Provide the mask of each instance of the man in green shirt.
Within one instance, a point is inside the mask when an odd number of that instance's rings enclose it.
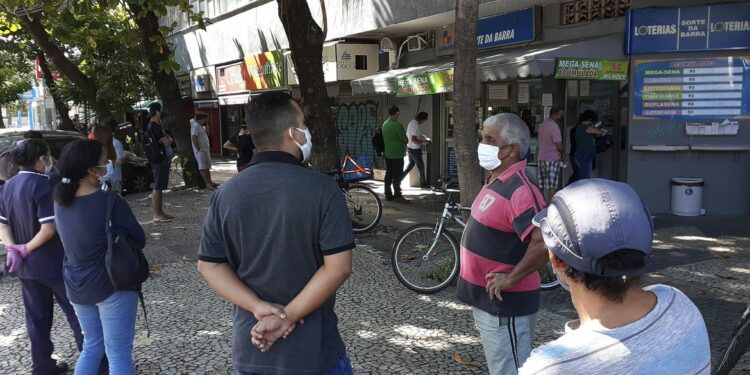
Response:
[[[382,132],[385,145],[384,155],[386,160],[385,191],[386,201],[395,201],[399,203],[409,203],[402,195],[400,185],[403,176],[404,164],[404,159],[406,152],[407,137],[403,125],[397,121],[399,117],[399,108],[395,106],[389,108],[389,119],[385,121],[382,127]]]

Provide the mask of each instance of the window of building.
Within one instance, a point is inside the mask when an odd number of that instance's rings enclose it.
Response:
[[[614,18],[624,16],[627,10],[630,6],[631,0],[575,0],[571,1],[566,1],[561,3],[561,25],[567,25],[590,22],[602,19]]]

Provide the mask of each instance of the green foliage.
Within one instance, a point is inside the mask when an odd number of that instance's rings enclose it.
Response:
[[[0,106],[17,101],[19,99],[18,95],[30,89],[33,82],[33,75],[32,77],[33,66],[29,61],[18,55],[4,50],[0,50]]]
[[[7,105],[15,102],[19,99],[18,95],[30,89],[34,79],[32,74],[34,67],[28,55],[24,53],[25,40],[13,37],[21,31],[21,26],[15,22],[13,18],[7,16],[0,8],[0,105]]]
[[[203,13],[195,13],[187,0],[3,0],[0,3],[0,49],[5,50],[5,43],[11,43],[15,47],[14,56],[33,56],[37,47],[33,41],[22,29],[16,19],[17,16],[26,16],[19,9],[41,12],[41,21],[54,43],[64,50],[69,59],[85,74],[94,80],[99,88],[98,95],[116,112],[128,111],[131,105],[144,97],[154,97],[156,92],[150,69],[147,63],[137,26],[134,17],[144,17],[152,10],[157,16],[166,16],[168,7],[176,7],[179,11],[186,12],[192,21],[204,28]],[[159,63],[159,69],[168,74],[179,69],[167,39],[176,24],[170,26],[161,26],[149,39],[155,43],[157,51],[161,53],[166,50],[168,59]],[[86,96],[64,76],[58,83],[57,93],[64,99],[79,104],[86,103]],[[141,6],[140,14],[133,14],[128,4]],[[0,89],[0,101],[6,88],[4,83]]]

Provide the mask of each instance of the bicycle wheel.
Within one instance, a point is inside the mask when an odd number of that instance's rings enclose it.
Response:
[[[539,271],[540,276],[541,280],[541,291],[547,291],[552,290],[560,286],[560,282],[556,274],[553,270],[551,263],[548,261]]]
[[[344,193],[351,219],[354,233],[363,233],[372,230],[379,222],[382,216],[383,208],[381,201],[375,192],[368,187],[358,184],[350,184],[348,188],[344,189]]]
[[[748,307],[740,320],[737,324],[729,344],[719,365],[714,372],[715,375],[728,375],[750,346],[750,307]]]
[[[409,289],[419,293],[428,294],[436,293],[448,287],[457,277],[460,269],[459,260],[459,245],[454,236],[444,230],[438,237],[434,232],[436,226],[428,224],[418,224],[405,230],[396,241],[392,250],[391,258],[393,269],[399,281]],[[427,254],[434,242],[435,245],[431,253]]]

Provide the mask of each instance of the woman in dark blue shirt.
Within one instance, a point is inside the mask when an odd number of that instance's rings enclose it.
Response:
[[[106,213],[113,193],[100,190],[101,180],[107,173],[107,155],[99,142],[92,140],[79,140],[71,143],[63,150],[58,166],[62,180],[54,189],[55,213],[58,223],[58,230],[65,249],[65,257],[63,263],[63,276],[68,295],[85,333],[83,350],[75,368],[77,375],[95,374],[106,349],[111,374],[136,374],[132,356],[138,297],[135,291],[114,290],[105,268],[105,257],[108,245],[105,229]],[[145,233],[126,202],[117,195],[111,214],[112,235],[125,233],[140,247],[145,246]]]
[[[58,364],[52,359],[53,345],[50,336],[53,319],[53,295],[65,314],[74,334],[80,351],[83,340],[80,325],[66,294],[62,276],[63,250],[62,244],[56,232],[51,186],[44,171],[50,168],[52,164],[48,146],[41,139],[25,139],[13,146],[12,153],[13,162],[20,167],[20,172],[0,188],[0,236],[8,249],[7,266],[11,274],[17,274],[21,281],[26,318],[27,331],[31,342],[32,374],[55,374],[65,372],[68,366],[62,362]]]

